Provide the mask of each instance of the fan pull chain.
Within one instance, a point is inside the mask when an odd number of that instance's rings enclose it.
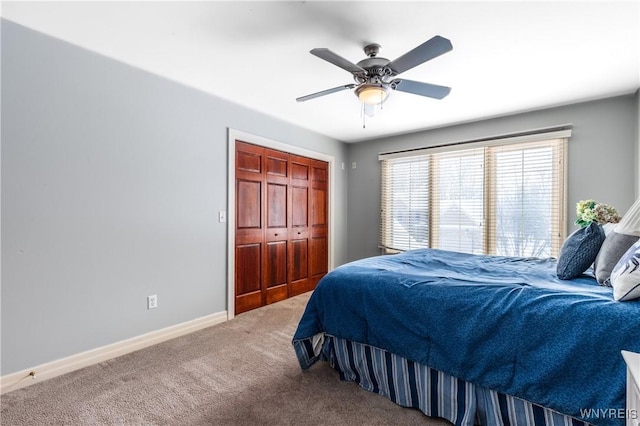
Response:
[[[363,121],[363,129],[367,128],[366,127],[366,118],[365,107],[365,103],[361,103],[361,114]]]

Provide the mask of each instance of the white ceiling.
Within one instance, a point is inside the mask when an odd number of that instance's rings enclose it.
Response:
[[[634,93],[640,86],[640,1],[610,1],[577,1],[500,1],[344,2],[340,1],[184,2],[2,2],[2,16],[12,21],[132,65],[238,103],[342,141],[351,142],[616,95]],[[453,87],[450,96],[440,100],[394,91],[374,117],[367,117],[364,130],[360,104],[351,91],[344,91],[301,103],[294,101],[297,97],[353,82],[351,74],[308,53],[311,48],[326,47],[355,63],[366,57],[362,49],[367,43],[381,44],[380,56],[395,59],[437,34],[450,39],[454,50],[406,72],[400,77]]]

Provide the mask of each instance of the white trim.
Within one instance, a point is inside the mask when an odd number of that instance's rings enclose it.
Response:
[[[330,155],[310,150],[231,128],[228,128],[228,199],[227,230],[228,249],[227,256],[228,261],[227,272],[227,279],[228,283],[227,292],[228,297],[227,306],[228,318],[233,319],[235,315],[235,287],[234,283],[235,267],[235,162],[235,141],[239,140],[297,155],[329,162],[329,197],[328,204],[329,218],[328,241],[328,271],[332,270],[334,266],[334,232],[335,204],[334,200],[335,194],[335,157]]]
[[[227,312],[223,311],[209,315],[141,335],[50,362],[0,377],[0,394],[19,389],[34,384],[111,359],[187,334],[227,321]],[[36,373],[33,377],[29,374]]]
[[[492,146],[513,144],[546,140],[566,138],[570,137],[572,133],[572,129],[566,129],[555,131],[541,131],[538,133],[514,136],[505,135],[501,136],[494,136],[475,141],[462,141],[447,143],[431,147],[418,148],[404,151],[385,153],[380,153],[378,157],[379,161],[400,158],[404,158],[427,155],[433,153]]]

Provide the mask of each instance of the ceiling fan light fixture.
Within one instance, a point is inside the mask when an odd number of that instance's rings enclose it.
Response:
[[[370,83],[366,83],[359,86],[355,89],[355,94],[360,100],[362,102],[369,105],[376,105],[380,104],[385,101],[388,96],[389,92],[387,88],[381,84]]]

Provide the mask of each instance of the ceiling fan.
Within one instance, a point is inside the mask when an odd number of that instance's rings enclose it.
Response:
[[[297,98],[296,101],[301,102],[344,90],[353,89],[357,97],[366,105],[378,105],[386,100],[391,89],[437,99],[442,99],[450,93],[450,87],[404,79],[396,78],[399,74],[437,57],[452,50],[451,41],[436,34],[434,37],[392,61],[377,56],[381,46],[377,44],[369,44],[364,49],[367,58],[355,64],[326,48],[313,48],[310,53],[335,65],[351,73],[356,83],[347,84]]]

